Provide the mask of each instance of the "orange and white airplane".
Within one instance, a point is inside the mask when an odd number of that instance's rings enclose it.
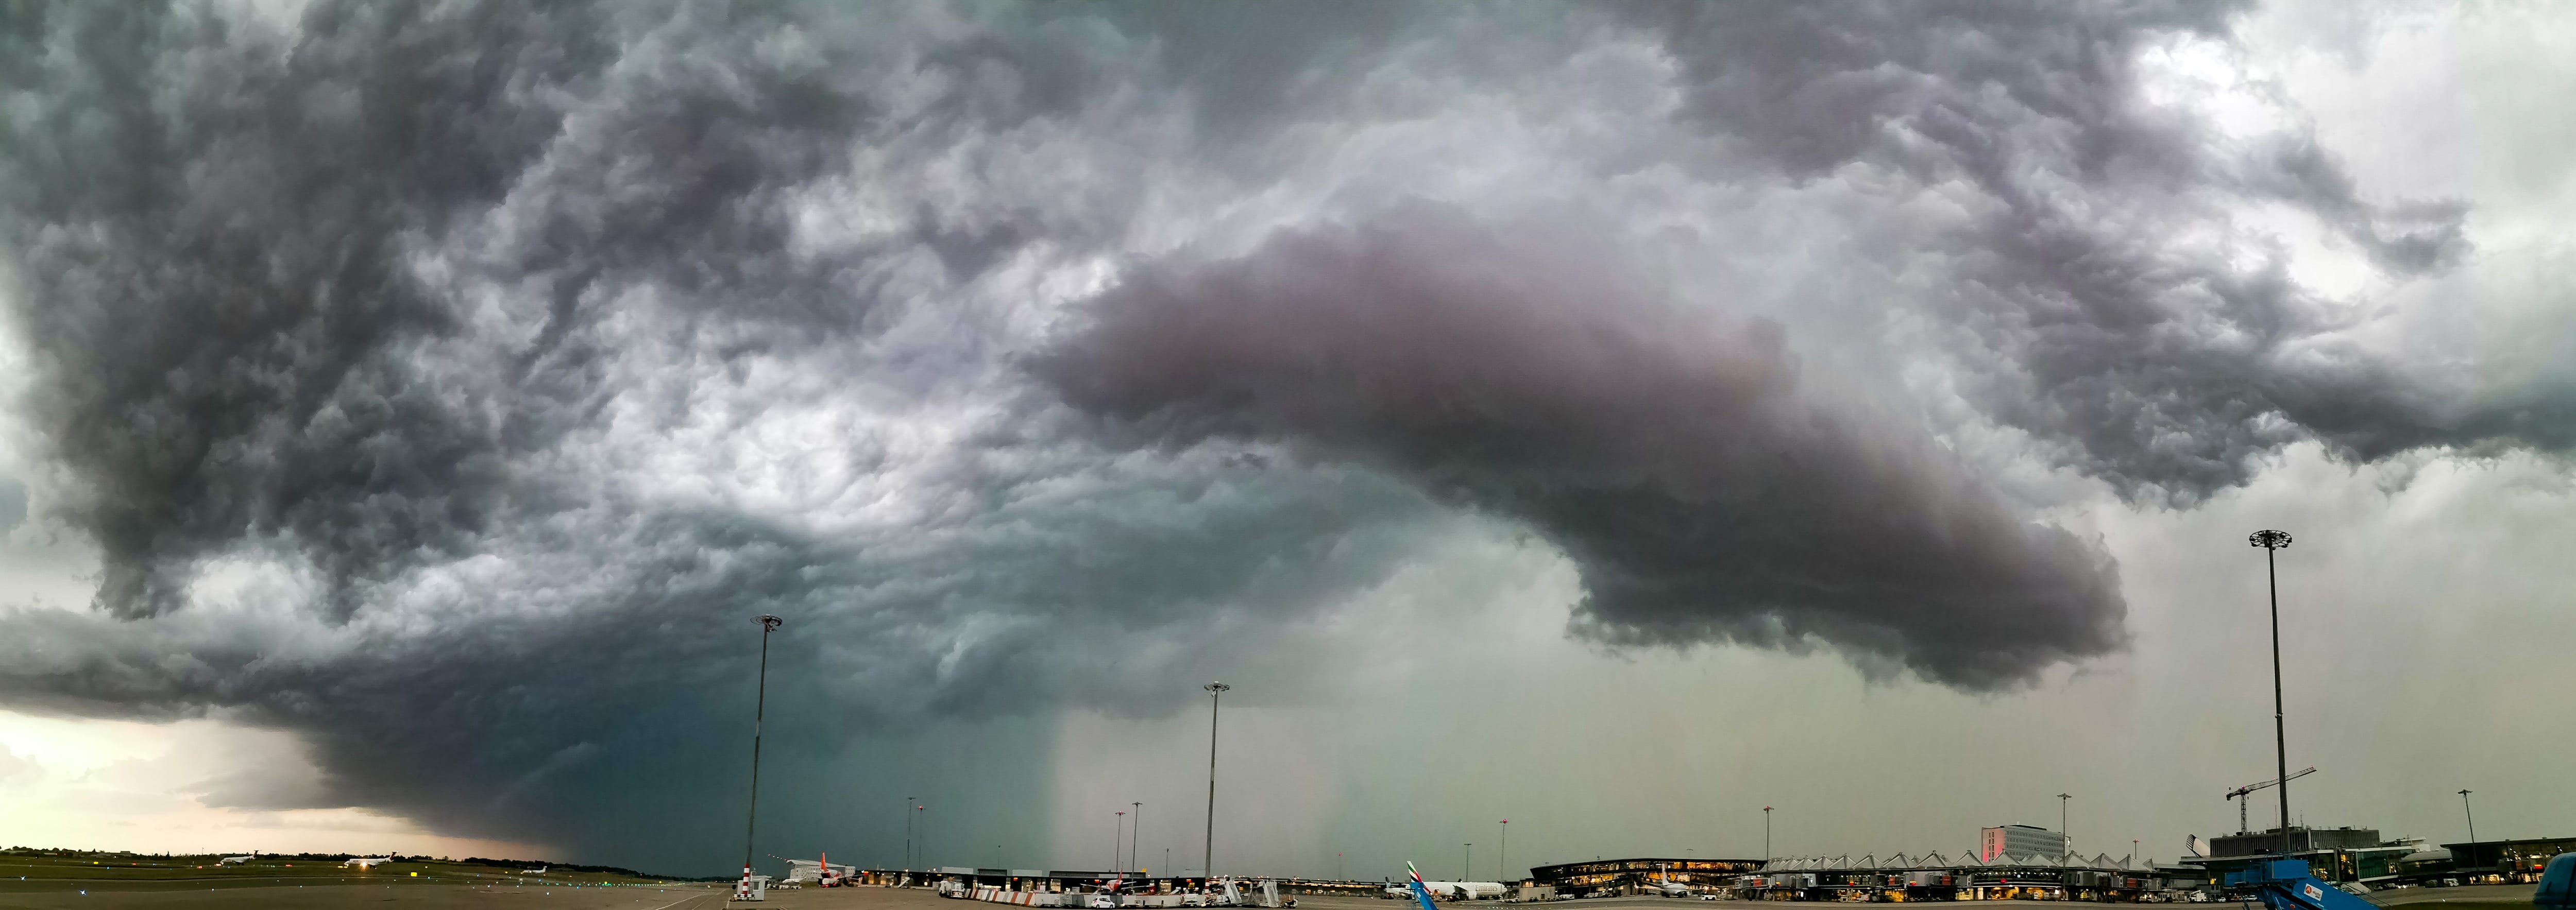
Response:
[[[853,871],[849,865],[836,865],[828,863],[828,853],[824,852],[818,860],[785,859],[789,864],[789,874],[781,881],[790,883],[813,882],[819,887],[843,887],[851,884],[850,878]]]

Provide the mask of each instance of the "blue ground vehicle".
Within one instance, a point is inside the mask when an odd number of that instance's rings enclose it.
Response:
[[[2558,854],[2546,865],[2534,895],[2534,905],[2541,910],[2576,910],[2576,852]]]
[[[2226,876],[2225,885],[2252,888],[2268,910],[2376,910],[2377,905],[2314,877],[2306,861],[2294,859],[2274,859]]]

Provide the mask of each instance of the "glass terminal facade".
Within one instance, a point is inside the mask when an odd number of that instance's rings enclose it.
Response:
[[[1558,889],[1558,893],[1578,895],[1595,892],[1633,893],[1642,888],[1651,888],[1668,882],[1702,890],[1727,886],[1734,876],[1759,870],[1762,860],[1674,858],[1626,858],[1533,867],[1527,884]]]

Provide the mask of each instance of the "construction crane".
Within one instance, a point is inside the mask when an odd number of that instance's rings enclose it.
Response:
[[[2268,779],[2232,789],[2226,792],[2225,799],[2238,801],[2240,810],[2240,825],[2239,834],[2247,833],[2247,799],[2248,794],[2314,773],[2318,769],[2312,766],[2302,770],[2290,773],[2286,778]],[[2282,819],[2282,825],[2286,832],[2288,819]]]

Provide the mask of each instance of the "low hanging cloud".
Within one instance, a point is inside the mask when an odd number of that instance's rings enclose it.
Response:
[[[1795,358],[1778,328],[1684,311],[1617,250],[1564,230],[1508,234],[1471,223],[1454,210],[1416,206],[1362,226],[1287,232],[1240,258],[1211,264],[1147,264],[1088,306],[1086,325],[1031,365],[1074,404],[1166,445],[1225,438],[1282,442],[1313,457],[1345,459],[1395,472],[1441,500],[1522,520],[1579,564],[1587,593],[1572,622],[1582,635],[1621,645],[1726,642],[1776,648],[1826,642],[1876,670],[1899,666],[1945,684],[1984,689],[2026,681],[2051,665],[2102,655],[2122,645],[2124,607],[2108,556],[2060,528],[2022,521],[1924,435],[1882,415],[1838,410],[1802,395]]]

